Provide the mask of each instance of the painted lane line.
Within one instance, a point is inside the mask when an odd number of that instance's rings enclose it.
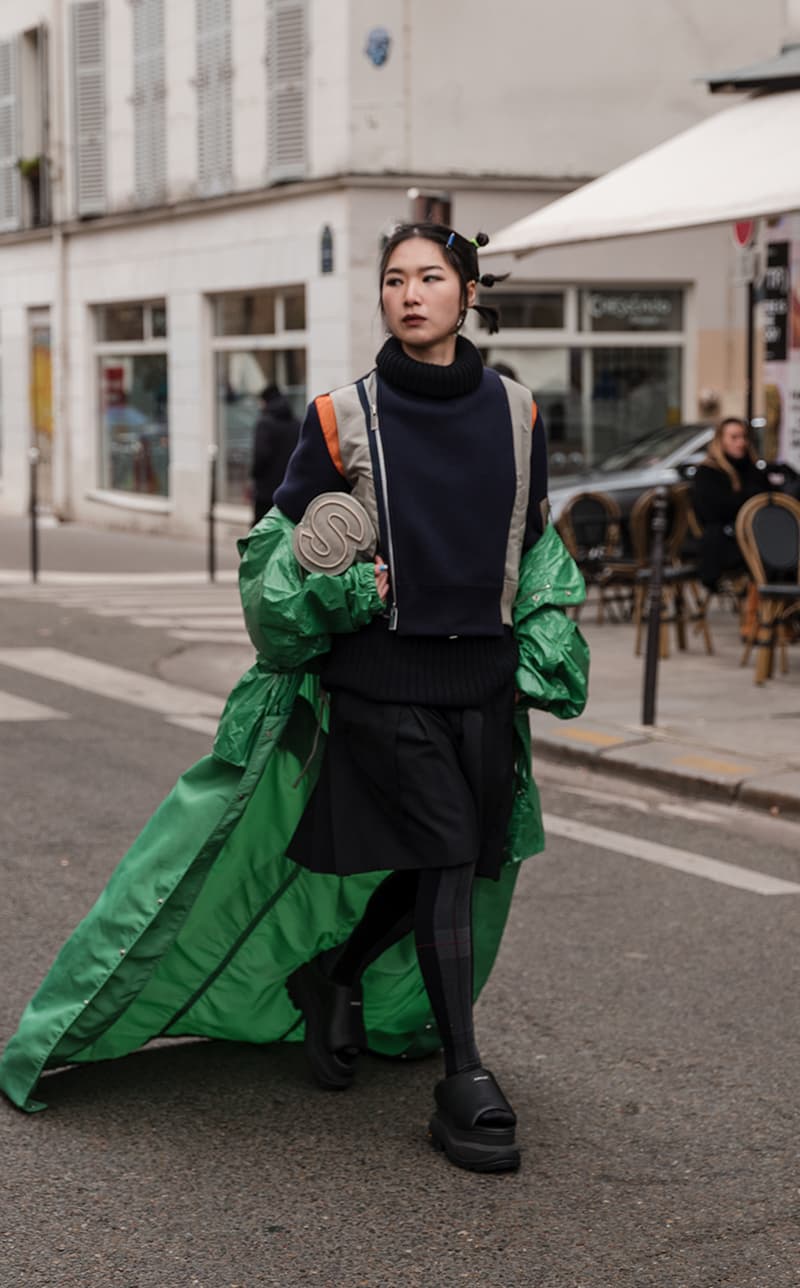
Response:
[[[219,716],[225,701],[211,694],[171,684],[153,677],[59,650],[47,648],[0,649],[0,664],[52,681],[68,685],[99,696],[170,716]]]
[[[137,626],[168,629],[178,627],[193,630],[207,630],[228,631],[241,633],[244,629],[241,616],[231,614],[218,617],[186,617],[179,614],[170,617],[166,616],[136,616],[129,618],[130,623]]]
[[[4,691],[0,690],[0,723],[11,721],[40,721],[58,719],[69,719],[68,714]]]
[[[635,858],[719,883],[762,895],[800,894],[800,885],[759,872],[690,852],[614,831],[551,815],[545,813],[544,820],[545,832],[575,842]]]
[[[218,722],[211,718],[203,716],[195,717],[167,717],[166,722],[171,725],[212,737],[217,733]]]
[[[244,629],[237,631],[224,632],[181,630],[169,630],[168,634],[170,638],[184,642],[205,643],[224,645],[230,644],[245,647],[253,648],[251,640]]]

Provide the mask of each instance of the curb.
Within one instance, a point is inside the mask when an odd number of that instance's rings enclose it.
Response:
[[[690,798],[739,804],[771,814],[776,812],[787,818],[800,820],[800,798],[796,793],[783,791],[779,787],[756,786],[745,778],[728,783],[685,773],[667,767],[638,764],[606,757],[602,751],[567,745],[557,745],[550,741],[533,736],[531,743],[533,756],[555,764],[561,763],[592,769],[614,777],[661,787]]]

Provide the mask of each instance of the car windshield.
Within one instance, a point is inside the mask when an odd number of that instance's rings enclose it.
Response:
[[[606,473],[657,465],[696,436],[702,426],[698,425],[684,426],[678,427],[667,427],[649,434],[634,442],[625,445],[607,457],[597,465],[597,469]]]

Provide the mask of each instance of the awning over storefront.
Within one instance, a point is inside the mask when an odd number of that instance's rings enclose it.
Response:
[[[488,251],[523,255],[540,248],[738,220],[800,209],[800,89],[753,97],[706,120],[592,182],[494,234]]]

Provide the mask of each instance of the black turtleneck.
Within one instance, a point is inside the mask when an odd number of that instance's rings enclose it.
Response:
[[[515,471],[508,402],[500,377],[484,368],[475,346],[458,336],[454,363],[444,366],[419,362],[407,355],[394,337],[387,341],[376,358],[379,420],[386,462],[395,563],[392,588],[398,611],[398,630],[389,632],[385,615],[353,635],[337,635],[322,668],[322,681],[330,690],[345,689],[375,700],[445,706],[480,706],[513,680],[517,652],[511,631],[502,627],[500,608],[508,527],[515,490]],[[319,492],[350,489],[330,461],[313,403],[284,482],[275,495],[275,504],[296,523]],[[543,426],[538,421],[533,433],[534,477],[525,547],[541,533],[540,500],[546,493],[546,461]],[[381,552],[388,557],[384,533]]]
[[[484,367],[479,353],[475,346],[463,337],[457,336],[455,360],[450,365],[440,365],[418,361],[407,355],[396,338],[390,337],[377,355],[376,366],[379,376],[395,389],[428,398],[445,399],[471,394],[477,390],[483,378]]]

